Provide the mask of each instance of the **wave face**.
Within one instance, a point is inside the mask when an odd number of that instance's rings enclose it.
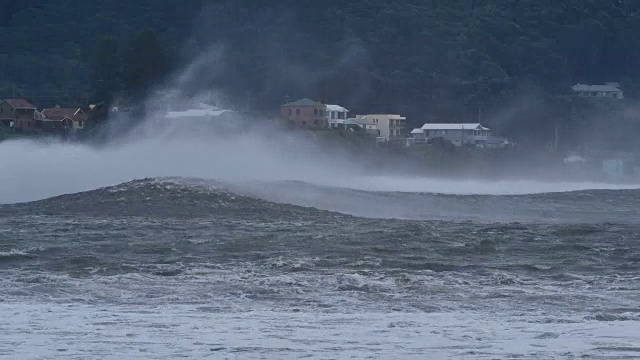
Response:
[[[280,218],[317,219],[320,213],[332,212],[375,219],[433,220],[495,222],[558,223],[620,223],[635,224],[640,222],[640,190],[631,189],[609,190],[591,190],[515,195],[468,195],[375,191],[367,191],[319,185],[297,181],[280,181],[262,182],[248,181],[231,183],[194,178],[167,177],[138,180],[86,192],[58,196],[39,201],[0,207],[0,211],[19,211],[32,214],[55,215],[132,216],[156,216],[185,218],[196,217],[207,217],[212,215],[245,218],[253,216]]]

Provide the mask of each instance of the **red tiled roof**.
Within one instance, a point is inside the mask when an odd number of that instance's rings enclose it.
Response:
[[[76,112],[79,112],[77,117],[81,117],[85,116],[81,111],[81,109],[77,108],[50,108],[42,110],[42,113],[46,119],[55,120],[61,120],[66,117],[71,118],[75,116]]]
[[[36,109],[36,106],[23,99],[5,99],[6,102],[10,104],[13,108],[21,108]]]

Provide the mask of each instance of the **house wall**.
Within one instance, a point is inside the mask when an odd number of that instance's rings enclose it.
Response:
[[[399,115],[391,114],[371,114],[363,117],[376,125],[380,133],[380,137],[384,137],[386,141],[393,141],[403,139],[407,136],[406,125],[406,119]]]
[[[477,141],[484,141],[486,142],[489,136],[489,131],[482,131],[479,133],[473,130],[460,130],[462,129],[455,130],[448,130],[425,130],[425,134],[428,139],[441,138],[450,141],[456,145],[459,146],[463,144],[476,144]]]
[[[6,102],[2,101],[1,103],[0,101],[0,126],[4,126],[9,127],[10,123],[14,121],[14,117],[13,108]]]
[[[24,131],[38,131],[36,124],[35,115],[35,109],[14,109],[14,128],[20,129]]]
[[[348,112],[344,111],[335,111],[327,110],[327,118],[330,120],[344,120],[348,118]]]
[[[290,125],[316,127],[328,127],[328,121],[326,113],[326,106],[322,105],[323,106],[281,106],[281,116],[289,121]]]
[[[604,91],[577,91],[579,92],[575,92],[580,96],[585,97],[606,97],[618,99],[623,99],[624,97],[622,92],[616,92],[610,91],[612,92]]]

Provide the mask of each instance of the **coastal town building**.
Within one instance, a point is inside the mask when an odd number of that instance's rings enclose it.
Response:
[[[281,105],[281,116],[291,125],[307,127],[328,127],[327,111],[327,107],[325,104],[306,98],[298,100]]]
[[[0,126],[11,127],[25,131],[36,131],[36,115],[37,107],[23,99],[6,99],[0,102]]]
[[[66,129],[68,130],[73,129],[77,130],[80,129],[84,129],[88,115],[80,108],[67,108],[55,107],[45,109],[41,111],[42,117],[38,121],[38,127],[44,129],[57,129],[55,130]]]
[[[361,128],[365,129],[366,132],[377,137],[380,136],[380,131],[378,130],[378,126],[374,123],[373,119],[365,118],[350,118],[346,120],[349,123],[354,123],[361,127]]]
[[[406,137],[406,117],[396,114],[368,114],[366,115],[357,115],[356,118],[375,126],[379,132],[379,140],[389,142],[404,141]]]
[[[349,110],[339,105],[334,105],[326,104],[327,111],[326,111],[329,127],[335,128],[339,126],[336,126],[341,123],[344,124],[344,121],[348,119]]]
[[[574,95],[582,97],[593,97],[604,98],[623,99],[624,97],[623,91],[619,87],[619,83],[609,82],[602,85],[589,85],[577,83],[577,84],[571,87]]]
[[[487,148],[497,148],[506,146],[509,140],[499,137],[491,136],[490,129],[478,123],[426,123],[421,128],[413,129],[411,132],[413,143],[424,143],[431,142],[436,139],[442,139],[450,142],[456,146],[473,146]]]

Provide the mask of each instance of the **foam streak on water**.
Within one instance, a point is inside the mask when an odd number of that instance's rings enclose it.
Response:
[[[129,307],[42,304],[0,304],[0,313],[12,315],[0,318],[0,331],[4,335],[0,347],[0,357],[31,359],[57,357],[71,359],[149,359],[202,358],[247,359],[345,358],[424,359],[427,354],[430,359],[483,359],[506,358],[534,359],[588,356],[592,358],[630,358],[640,355],[640,334],[635,323],[570,322],[551,325],[536,321],[536,317],[491,317],[476,313],[435,314],[413,313],[373,313],[365,311],[355,314],[332,314],[252,311],[233,313],[212,313],[190,306]]]

